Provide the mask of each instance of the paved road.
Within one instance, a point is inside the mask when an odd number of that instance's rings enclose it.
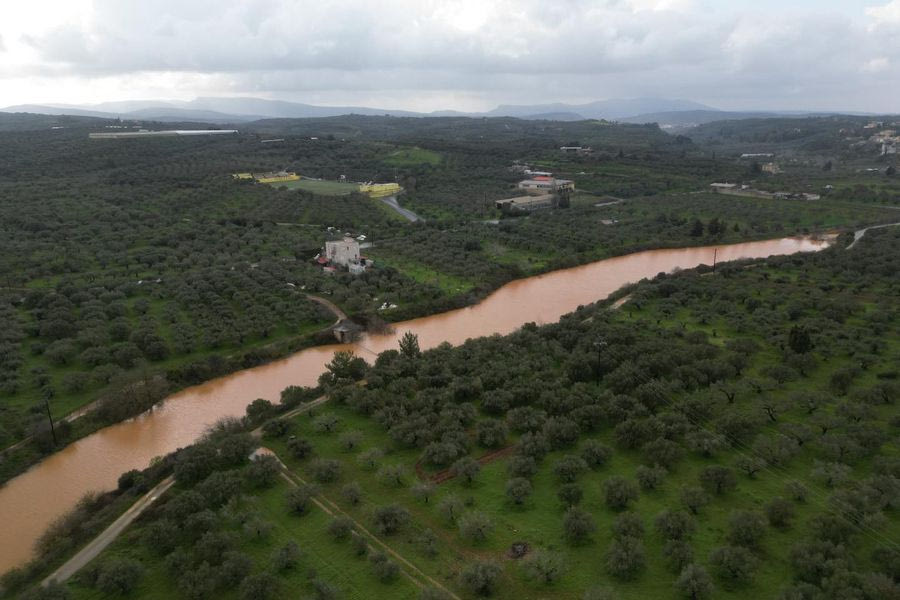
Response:
[[[167,491],[174,483],[174,476],[169,476],[139,499],[135,504],[119,517],[105,530],[42,582],[42,586],[54,581],[61,583],[67,580],[97,556],[117,538],[122,532],[129,525],[161,495]]]
[[[852,243],[847,246],[847,249],[851,249],[863,238],[867,231],[873,229],[877,229],[889,227],[896,226],[900,225],[900,223],[893,223],[889,224],[878,225],[872,226],[861,229],[854,232],[854,239]]]
[[[390,207],[411,222],[422,220],[417,214],[410,210],[400,206],[395,195],[390,197],[382,198],[381,201]]]

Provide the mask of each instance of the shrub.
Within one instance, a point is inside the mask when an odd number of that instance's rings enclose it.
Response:
[[[313,446],[308,440],[292,436],[287,443],[288,450],[294,458],[301,460],[306,458],[312,454],[313,450]]]
[[[608,507],[614,510],[622,510],[626,508],[630,502],[636,499],[638,495],[638,491],[633,482],[618,476],[607,478],[603,485],[605,502]]]
[[[521,506],[525,501],[533,492],[532,486],[529,480],[522,477],[519,477],[508,480],[506,487],[506,495],[516,506]]]
[[[271,561],[272,566],[275,571],[280,572],[292,569],[298,564],[301,554],[299,547],[294,541],[290,541],[275,551],[272,556]]]
[[[487,538],[493,528],[493,524],[489,517],[484,513],[479,511],[470,511],[461,516],[458,521],[458,525],[461,535],[465,538],[474,543],[481,543]]]
[[[557,494],[558,498],[562,501],[565,506],[570,507],[576,506],[581,502],[583,495],[583,491],[581,487],[573,483],[571,484],[566,484],[559,487]]]
[[[378,507],[374,513],[374,521],[376,529],[382,534],[386,535],[390,535],[395,533],[404,527],[410,520],[410,513],[403,507],[395,504]]]
[[[353,528],[353,521],[348,517],[344,516],[335,517],[329,524],[328,531],[336,540],[343,540],[348,538]]]
[[[596,529],[596,525],[591,514],[583,510],[576,508],[570,508],[565,514],[563,521],[563,532],[564,536],[569,543],[574,544],[582,543],[587,540]]]
[[[553,583],[561,577],[565,569],[565,563],[561,556],[558,554],[544,550],[539,550],[526,557],[523,563],[523,569],[527,577],[541,582],[546,585]]]
[[[710,563],[714,568],[718,576],[730,583],[745,583],[750,581],[758,565],[757,559],[745,547],[725,546],[713,551],[710,556]]]
[[[340,494],[350,504],[355,506],[362,500],[362,489],[358,482],[353,481],[344,485],[341,489]]]
[[[466,485],[471,485],[481,470],[480,464],[475,460],[470,457],[466,456],[456,461],[453,465],[452,469],[455,474],[463,479]]]
[[[554,474],[559,481],[563,483],[573,483],[588,467],[586,462],[580,457],[572,455],[567,455],[555,462],[552,469]]]
[[[632,537],[638,539],[644,537],[644,526],[639,516],[633,513],[627,512],[621,514],[616,517],[613,523],[612,528],[615,537]]]
[[[612,576],[627,580],[633,579],[643,570],[646,560],[643,545],[639,539],[624,537],[615,539],[610,546],[607,553],[605,562],[607,570]]]
[[[318,492],[315,487],[307,485],[291,489],[287,492],[286,497],[287,506],[290,513],[298,515],[302,515],[306,513],[310,507],[312,498]]]
[[[704,600],[712,597],[714,591],[714,587],[711,579],[705,569],[701,566],[695,564],[691,564],[684,567],[674,586],[684,595],[692,600]]]
[[[310,464],[310,471],[314,479],[320,483],[329,483],[335,481],[340,477],[341,469],[341,465],[339,461],[334,459],[317,459]]]
[[[605,465],[613,453],[611,448],[595,440],[588,440],[581,452],[581,457],[591,469],[598,469]]]
[[[144,567],[138,562],[132,559],[121,558],[109,560],[102,565],[96,583],[97,588],[105,594],[114,595],[125,595],[134,590],[144,573]]]
[[[373,568],[373,571],[378,579],[383,582],[390,582],[397,578],[400,572],[400,568],[396,562],[392,560],[383,552],[374,552],[369,555],[369,560]]]
[[[657,465],[649,467],[640,464],[637,468],[635,473],[639,486],[646,491],[651,491],[657,488],[662,482],[668,472],[664,467]]]
[[[502,570],[500,566],[493,562],[479,561],[467,565],[462,571],[460,577],[462,585],[473,594],[480,596],[489,596],[493,593]]]

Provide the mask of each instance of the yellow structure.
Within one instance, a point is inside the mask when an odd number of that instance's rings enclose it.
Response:
[[[256,180],[261,183],[273,183],[291,181],[296,181],[301,179],[302,177],[292,172],[279,172],[277,173],[267,173],[255,176]]]
[[[273,183],[289,181],[296,181],[301,179],[302,177],[293,172],[288,172],[282,171],[280,172],[270,172],[258,174],[244,172],[242,173],[233,173],[232,178],[240,180],[248,180],[253,179],[261,183]]]
[[[396,183],[383,183],[379,184],[362,184],[358,187],[360,192],[368,195],[373,198],[377,198],[390,196],[398,194],[402,189],[400,185]]]

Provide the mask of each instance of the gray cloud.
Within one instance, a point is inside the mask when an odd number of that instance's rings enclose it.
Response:
[[[26,39],[41,61],[26,66],[31,74],[93,77],[172,72],[215,76],[227,93],[265,93],[302,99],[304,94],[394,90],[476,94],[486,98],[509,99],[517,94],[530,101],[645,94],[686,96],[698,99],[718,98],[750,107],[777,105],[779,95],[815,109],[856,97],[881,111],[897,101],[878,95],[900,80],[900,0],[884,3],[854,19],[835,13],[809,12],[793,19],[773,11],[756,11],[753,15],[705,10],[689,0],[631,0],[544,2],[536,0],[500,1],[483,10],[488,3],[466,0],[446,4],[435,0],[382,2],[356,0],[309,2],[278,0],[160,0],[134,3],[117,0],[95,0],[91,18]],[[867,101],[859,89],[876,91]],[[651,10],[660,4],[673,10]]]

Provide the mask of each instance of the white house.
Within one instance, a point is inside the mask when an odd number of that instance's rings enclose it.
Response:
[[[352,263],[357,265],[360,259],[359,246],[359,242],[351,237],[345,237],[341,240],[333,241],[326,241],[325,248],[325,255],[329,262],[347,267]]]

